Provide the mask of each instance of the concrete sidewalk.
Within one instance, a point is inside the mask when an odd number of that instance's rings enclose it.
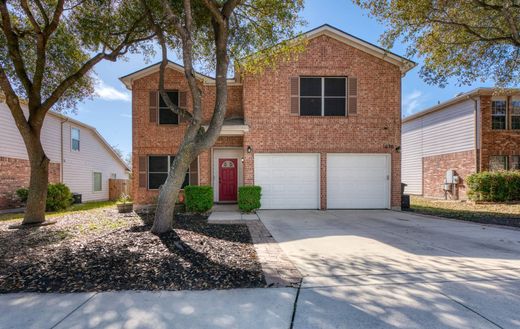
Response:
[[[25,293],[0,295],[0,329],[7,329],[48,329],[55,328],[66,329],[107,328],[113,329],[126,328],[152,329],[185,328],[281,328],[286,329],[290,327],[296,291],[294,288],[260,289],[241,289],[197,291],[139,292],[122,291],[117,292],[60,294],[49,294]]]

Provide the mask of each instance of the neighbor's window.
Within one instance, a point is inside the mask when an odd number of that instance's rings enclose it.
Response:
[[[111,173],[111,179],[116,179],[117,178],[117,174],[115,173]]]
[[[520,99],[513,99],[511,103],[511,129],[520,129]]]
[[[300,116],[346,116],[346,77],[300,77]]]
[[[163,98],[159,95],[159,124],[178,124],[178,115],[170,110]],[[178,91],[168,91],[167,93],[170,100],[177,106],[179,105],[179,95]]]
[[[496,171],[503,170],[507,170],[507,156],[491,156],[490,159],[489,163],[489,167],[490,171]]]
[[[94,172],[93,175],[93,192],[102,191],[102,173],[100,172]]]
[[[148,156],[148,189],[159,189],[164,183],[168,175],[169,169],[171,166],[175,157],[176,156]],[[190,169],[188,169],[183,183],[181,189],[190,184],[190,173]],[[195,184],[197,182],[191,182],[191,183]]]
[[[513,170],[520,170],[520,155],[513,155],[512,157],[511,155],[511,160],[510,169]]]
[[[506,122],[507,104],[506,100],[493,100],[492,103],[492,129],[502,130],[506,129]]]
[[[80,149],[80,129],[78,128],[73,128],[75,127],[71,128],[71,147],[72,151],[79,151]]]

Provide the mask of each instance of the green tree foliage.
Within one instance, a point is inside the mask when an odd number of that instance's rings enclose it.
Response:
[[[142,50],[151,51],[151,45],[145,42],[154,36],[149,28],[141,2],[137,0],[22,0],[14,1],[0,0],[0,89],[25,143],[31,167],[30,185],[26,210],[23,223],[27,225],[44,222],[48,177],[48,160],[40,140],[41,130],[46,115],[51,108],[56,111],[72,111],[79,101],[94,93],[92,71],[96,64],[103,60],[114,61],[125,54]],[[24,115],[25,105],[28,109]]]
[[[461,85],[492,78],[498,86],[506,87],[520,83],[520,2],[515,0],[353,0],[368,12],[389,27],[381,38],[384,46],[391,48],[397,40],[410,44],[407,52],[408,56],[418,55],[424,59],[424,65],[419,73],[429,83],[445,86],[450,77],[456,77]]]

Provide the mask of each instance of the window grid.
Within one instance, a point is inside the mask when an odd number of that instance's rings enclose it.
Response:
[[[72,127],[71,130],[71,150],[74,151],[80,151],[80,131],[78,128]]]
[[[503,130],[507,129],[507,101],[505,100],[492,100],[492,129],[497,130]]]
[[[162,102],[163,104],[162,97],[159,91],[157,93],[158,101],[157,99],[158,109],[157,114],[158,118],[157,122],[162,125],[173,124],[178,124],[179,122],[179,118],[177,114],[172,113],[170,109],[166,104],[162,106],[161,107]],[[176,90],[169,90],[165,92],[169,95],[168,96],[176,106],[179,106],[179,92]],[[163,113],[166,111],[170,112],[167,114],[176,116],[176,122],[162,122],[161,115],[161,113]],[[173,96],[173,100],[171,95],[176,95],[177,99],[175,102],[175,96]]]
[[[489,162],[489,167],[490,171],[508,170],[508,157],[506,156],[491,156]]]
[[[300,87],[301,85],[301,79],[321,79],[321,95],[305,95],[305,96],[301,94],[301,86],[300,89],[300,93],[299,97],[302,99],[313,99],[320,98],[321,108],[321,112],[319,116],[326,116],[325,109],[325,101],[328,99],[344,99],[345,103],[345,107],[346,109],[347,93],[346,94],[347,86],[347,77],[320,77],[307,76],[303,77],[300,77]],[[343,79],[345,82],[345,86],[344,90],[345,92],[343,96],[325,96],[325,83],[326,79]],[[317,116],[319,115],[305,114],[301,115],[301,104],[300,107],[300,116]],[[345,108],[345,113],[342,115],[335,115],[338,116],[346,116],[347,112]]]
[[[162,184],[157,187],[150,187],[150,181],[151,183],[150,175],[159,174],[166,175],[164,182],[166,180],[170,169],[172,164],[175,157],[174,155],[164,156],[155,156],[151,155],[153,156],[148,156],[148,168],[150,168],[150,160],[152,157],[155,158],[160,158],[165,157],[167,161],[167,166],[166,171],[152,171],[148,170],[147,174],[148,178],[148,189],[151,190],[158,190]],[[191,168],[189,167],[186,173],[184,182],[183,183],[181,187],[182,189],[186,186],[191,184],[191,177],[190,172],[191,174]],[[198,157],[196,161],[198,162]]]

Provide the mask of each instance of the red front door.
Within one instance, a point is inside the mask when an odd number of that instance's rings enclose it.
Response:
[[[237,201],[237,159],[219,159],[219,201]]]

